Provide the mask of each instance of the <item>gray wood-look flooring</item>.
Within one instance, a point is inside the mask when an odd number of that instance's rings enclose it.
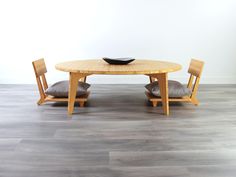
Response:
[[[162,115],[162,107],[152,108],[145,97],[143,85],[92,85],[91,94],[87,107],[82,108],[76,107],[75,114],[71,117],[67,115],[67,105],[63,103],[50,103],[40,106],[35,105],[39,95],[36,86],[30,85],[0,85],[0,177],[236,177],[236,85],[201,85],[198,97],[201,103],[198,107],[188,103],[181,103],[171,104],[169,117]]]

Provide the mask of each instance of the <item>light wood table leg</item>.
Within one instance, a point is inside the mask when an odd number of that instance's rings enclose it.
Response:
[[[68,104],[68,114],[72,115],[70,114],[72,114],[74,110],[74,106],[76,95],[76,93],[78,85],[78,79],[79,79],[76,73],[70,73],[69,86]]]
[[[78,81],[82,78],[84,78],[89,75],[88,74],[74,73],[70,73],[69,85],[68,106],[68,113],[69,115],[73,114],[74,109],[74,105],[76,97],[76,94],[78,86]],[[82,103],[81,106],[83,106]]]
[[[162,104],[163,110],[165,115],[169,115],[169,104],[168,89],[168,74],[166,73],[163,73],[159,74],[154,75],[156,76],[151,76],[157,78],[158,80],[159,85],[160,89],[161,98],[162,100]]]

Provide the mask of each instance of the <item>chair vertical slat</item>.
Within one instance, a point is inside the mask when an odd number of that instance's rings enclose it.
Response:
[[[192,86],[194,77],[191,73],[187,86],[190,90],[192,90]]]
[[[83,79],[83,83],[84,81],[86,84],[87,77],[84,77]]]
[[[87,77],[82,77],[84,78],[79,79],[79,81],[84,82],[86,82]]]
[[[42,77],[42,79],[44,91],[48,88],[47,80],[46,79],[45,74],[43,74]]]
[[[45,95],[44,91],[41,81],[40,77],[36,77],[38,87],[40,95],[41,100],[42,99],[45,99],[46,97],[46,93]]]
[[[200,79],[200,77],[196,77],[193,87],[192,94],[191,93],[191,98],[196,98],[197,93],[199,85]]]
[[[149,76],[150,83],[152,83],[152,78],[153,77]]]
[[[157,79],[150,76],[149,77],[150,83],[157,81]]]

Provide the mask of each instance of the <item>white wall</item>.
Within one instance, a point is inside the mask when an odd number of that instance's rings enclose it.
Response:
[[[98,58],[105,56],[121,57],[126,56],[149,59],[159,59],[171,61],[179,63],[183,65],[183,71],[170,74],[170,78],[176,78],[186,82],[187,75],[186,71],[191,57],[202,58],[206,63],[203,75],[202,83],[236,83],[236,0],[0,0],[0,83],[35,83],[31,62],[33,60],[42,57],[46,59],[48,70],[49,71],[47,76],[50,83],[62,79],[68,78],[68,75],[54,69],[54,65],[59,62],[67,60]],[[90,83],[145,83],[148,79],[143,76],[131,76],[127,77],[121,76],[95,76],[88,79]]]

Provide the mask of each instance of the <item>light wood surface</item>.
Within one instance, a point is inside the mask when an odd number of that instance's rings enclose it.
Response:
[[[197,76],[195,77],[200,77],[201,75],[204,64],[204,62],[200,60],[192,59],[189,67],[188,72],[189,73],[192,75]]]
[[[198,105],[199,103],[199,102],[196,96],[197,96],[197,93],[201,76],[204,64],[204,62],[200,60],[192,59],[189,66],[188,72],[190,75],[189,80],[187,86],[192,92],[193,93],[189,96],[187,96],[179,98],[169,98],[169,100],[167,101],[174,102],[190,102],[194,104],[194,105]],[[159,98],[154,96],[148,92],[146,91],[145,93],[149,100],[150,101],[152,102],[153,107],[156,107],[158,103],[159,102],[163,102],[163,98]],[[155,76],[156,75],[151,75],[150,78],[150,82],[156,81]],[[158,81],[160,85],[160,90],[162,89],[163,85],[161,80],[158,80]],[[157,77],[156,77],[157,79],[159,78]]]
[[[37,103],[39,105],[40,105],[46,102],[68,102],[68,98],[56,98],[52,96],[46,94],[45,92],[48,87],[48,85],[45,74],[47,73],[46,65],[44,59],[42,58],[37,60],[32,62],[32,63],[34,70],[38,87],[40,98]],[[87,100],[89,95],[89,91],[88,94],[84,95],[80,97],[76,98],[73,99],[73,102],[79,102],[79,104],[82,108]],[[77,90],[78,80],[74,83],[76,85],[74,86]],[[81,78],[81,80],[86,80],[86,77]],[[71,93],[76,94],[76,89],[75,92],[71,92]]]
[[[36,76],[40,76],[44,75],[47,71],[44,59],[42,58],[40,59],[39,59],[35,61],[32,62],[33,66]]]
[[[142,74],[147,75],[151,78],[158,79],[160,80],[161,90],[161,95],[163,107],[164,114],[169,115],[168,89],[168,84],[167,80],[168,76],[168,72],[172,72],[177,71],[181,69],[181,65],[174,63],[162,61],[148,60],[142,60],[138,59],[131,63],[127,65],[111,65],[107,63],[101,59],[95,60],[82,60],[70,61],[56,64],[56,69],[70,73],[70,86],[68,104],[68,114],[72,114],[74,109],[75,93],[77,85],[75,83],[79,80],[85,78],[86,80],[86,76],[93,74],[122,75],[127,75]]]
[[[74,104],[76,100],[76,93],[78,85],[78,80],[80,80],[84,78],[86,78],[87,75],[75,73],[70,73],[69,86],[68,104],[68,113],[72,113],[74,110]],[[81,101],[79,102],[81,107],[83,106],[84,102]]]
[[[131,63],[127,65],[111,65],[107,63],[101,59],[96,59],[98,60],[82,60],[70,61],[57,64],[55,65],[56,69],[67,72],[79,73],[88,74],[112,74],[116,75],[143,74],[150,74],[165,73],[177,71],[181,69],[181,65],[174,63],[162,61],[148,60],[140,60],[138,59]]]
[[[155,81],[157,78],[160,88],[160,94],[161,96],[160,101],[162,102],[162,106],[163,108],[164,114],[169,115],[169,106],[168,89],[168,75],[167,73],[163,73],[161,74],[149,75],[150,78],[154,78]],[[157,104],[158,103],[154,101],[153,104]]]

